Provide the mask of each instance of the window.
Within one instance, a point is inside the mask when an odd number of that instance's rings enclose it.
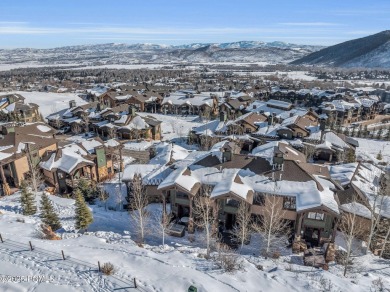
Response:
[[[246,133],[251,133],[253,131],[249,128],[247,128],[245,129]]]
[[[183,192],[178,192],[180,191],[176,192],[176,198],[179,198],[188,199],[188,194],[187,194]]]
[[[322,213],[313,212],[309,212],[308,214],[308,218],[310,219],[317,220],[324,220],[324,214]]]
[[[265,204],[265,196],[262,194],[256,193],[253,200],[253,204],[255,205],[264,206]]]
[[[111,167],[108,167],[108,173],[111,174],[112,172],[112,171]]]
[[[296,198],[294,197],[284,197],[283,200],[283,209],[292,210],[296,210]]]

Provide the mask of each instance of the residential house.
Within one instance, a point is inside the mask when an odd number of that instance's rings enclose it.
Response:
[[[107,147],[101,139],[97,138],[87,139],[78,143],[74,143],[61,147],[57,150],[49,152],[45,155],[40,163],[46,182],[55,187],[59,193],[67,193],[73,190],[80,179],[85,179],[97,182],[101,182],[113,177],[114,173],[113,163],[111,157],[111,152],[107,150]]]
[[[264,209],[268,207],[269,198],[276,198],[284,217],[290,224],[297,238],[305,240],[313,245],[317,245],[327,241],[333,241],[335,237],[336,223],[340,213],[333,191],[336,187],[332,182],[326,167],[318,165],[311,165],[302,160],[304,155],[294,155],[297,151],[285,145],[271,153],[272,157],[265,158],[261,157],[236,154],[230,149],[225,147],[219,150],[215,149],[193,163],[176,169],[163,180],[158,189],[164,191],[165,196],[170,199],[171,211],[178,218],[189,217],[189,232],[193,227],[193,202],[195,197],[203,194],[206,186],[210,196],[219,207],[218,219],[216,223],[226,230],[231,230],[235,227],[237,208],[240,203],[245,203],[250,206],[252,215],[260,221],[264,213]],[[286,155],[285,151],[291,152]]]
[[[20,126],[12,123],[2,126],[2,133],[0,141],[0,164],[1,178],[3,186],[3,193],[9,193],[10,188],[18,188],[22,180],[29,178],[31,169],[36,166],[45,154],[50,151],[55,151],[57,148],[57,140],[53,138],[54,130],[43,123],[37,123]]]

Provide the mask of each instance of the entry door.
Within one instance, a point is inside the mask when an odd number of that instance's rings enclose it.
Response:
[[[306,227],[305,232],[305,239],[306,241],[311,243],[312,246],[318,246],[320,241],[320,229],[316,228],[314,228]]]

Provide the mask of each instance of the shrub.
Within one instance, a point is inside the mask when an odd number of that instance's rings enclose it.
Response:
[[[217,266],[222,269],[226,272],[234,272],[238,270],[242,270],[243,268],[243,263],[241,258],[239,254],[238,254],[232,249],[228,246],[224,244],[220,244],[217,249],[217,254],[213,255],[213,259]]]
[[[109,262],[105,263],[104,263],[101,268],[101,272],[106,275],[110,275],[114,274],[115,270],[115,268],[113,264]]]
[[[282,254],[278,251],[274,251],[272,254],[272,258],[275,259],[279,259],[281,255]]]

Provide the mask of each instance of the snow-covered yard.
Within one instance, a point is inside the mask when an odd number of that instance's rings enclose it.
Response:
[[[0,275],[33,276],[44,275],[42,282],[0,283],[1,291],[110,291],[132,287],[135,276],[140,291],[186,291],[190,285],[196,286],[199,291],[368,291],[379,291],[375,281],[381,280],[386,288],[390,288],[390,262],[370,255],[354,257],[353,269],[346,278],[342,276],[342,267],[331,263],[328,271],[302,266],[302,256],[292,254],[286,248],[286,254],[277,260],[265,259],[259,255],[260,241],[259,236],[253,235],[250,245],[246,246],[242,252],[243,268],[239,271],[232,273],[226,273],[216,267],[214,263],[198,256],[205,253],[202,235],[197,232],[190,242],[188,237],[179,238],[166,236],[166,247],[161,247],[161,238],[154,229],[147,235],[145,247],[139,247],[134,241],[134,228],[131,218],[127,212],[109,210],[115,208],[116,203],[115,190],[121,190],[117,183],[112,183],[105,186],[113,195],[109,198],[107,211],[102,203],[90,206],[95,219],[86,234],[78,234],[74,229],[74,200],[50,196],[63,224],[63,229],[58,232],[63,240],[53,241],[39,240],[35,235],[35,231],[40,222],[38,215],[27,217],[20,214],[19,194],[0,198],[0,232],[4,240],[0,245]],[[97,262],[112,262],[116,268],[115,277],[103,276],[97,272]],[[161,204],[151,204],[148,208],[152,215],[161,210]],[[35,250],[29,251],[28,241],[32,241]],[[62,260],[61,249],[67,258]],[[262,270],[257,269],[258,264],[262,266]],[[124,185],[121,196],[125,195]]]
[[[386,141],[369,139],[357,138],[353,138],[359,142],[359,147],[358,147],[356,152],[358,158],[362,158],[364,160],[372,161],[376,163],[381,162],[376,159],[376,157],[380,151],[383,157],[384,158],[380,161],[389,163],[390,161],[390,141]]]
[[[161,127],[162,131],[163,141],[170,141],[174,139],[181,139],[185,140],[190,131],[194,127],[198,127],[203,123],[199,121],[199,116],[185,116],[169,115],[157,114],[145,113],[139,112],[138,115],[143,116],[152,116],[161,121],[162,121]]]
[[[76,94],[72,93],[58,93],[36,92],[32,92],[18,91],[14,93],[17,93],[26,98],[25,103],[35,103],[39,106],[39,110],[43,117],[45,118],[52,113],[57,112],[64,109],[69,108],[69,100],[75,100],[77,105],[83,105],[88,102],[85,101]]]

